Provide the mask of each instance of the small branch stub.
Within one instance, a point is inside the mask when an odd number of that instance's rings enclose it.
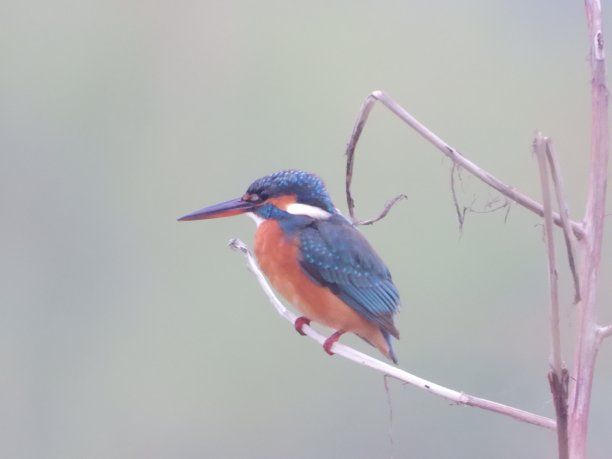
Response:
[[[606,326],[602,326],[598,328],[598,336],[600,341],[612,335],[612,325],[608,325]]]
[[[568,440],[568,390],[569,374],[567,369],[563,368],[560,376],[552,370],[548,372],[548,379],[554,403],[558,426],[557,430],[558,444],[559,459],[568,459],[569,455]]]

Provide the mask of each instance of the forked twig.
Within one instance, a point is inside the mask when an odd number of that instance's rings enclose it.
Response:
[[[447,388],[411,374],[403,370],[372,357],[343,344],[337,342],[331,347],[334,353],[347,359],[385,374],[422,389],[460,405],[476,407],[510,417],[516,420],[528,423],[551,430],[556,430],[556,422],[549,418],[499,403],[477,397]],[[286,308],[276,295],[258,266],[256,261],[247,246],[241,241],[233,238],[229,243],[231,248],[240,252],[246,259],[248,268],[254,273],[261,287],[271,303],[280,315],[293,324],[298,317]],[[320,334],[310,326],[304,325],[302,330],[307,336],[321,344],[325,343],[326,337]]]
[[[390,97],[382,91],[375,91],[367,96],[361,107],[346,150],[347,159],[346,176],[346,192],[349,214],[352,221],[357,221],[354,210],[355,204],[350,190],[352,179],[355,149],[368,117],[376,101],[380,102],[403,121],[415,130],[453,162],[505,196],[531,211],[542,217],[544,214],[543,205],[506,184],[468,159],[444,141],[430,130]],[[583,226],[578,222],[570,221],[570,225],[576,237],[580,240],[584,235]],[[553,213],[554,222],[558,225],[563,225],[559,214]]]

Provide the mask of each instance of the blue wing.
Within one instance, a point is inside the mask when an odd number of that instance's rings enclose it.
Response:
[[[335,294],[362,316],[375,323],[385,332],[399,338],[399,333],[393,322],[393,315],[398,311],[400,304],[399,293],[392,281],[391,274],[383,262],[360,232],[340,215],[334,215],[329,219],[315,221],[300,231],[299,240],[301,256],[300,264],[305,273],[318,284],[329,288]]]

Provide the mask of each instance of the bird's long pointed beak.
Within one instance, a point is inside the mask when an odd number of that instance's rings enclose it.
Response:
[[[197,210],[178,219],[178,221],[187,221],[209,219],[225,217],[242,214],[250,210],[255,207],[256,204],[237,198]]]

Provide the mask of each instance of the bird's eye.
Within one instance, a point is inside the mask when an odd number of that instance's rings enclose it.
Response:
[[[245,193],[247,194],[243,195],[242,200],[245,201],[254,203],[258,203],[263,201],[264,200],[259,194],[255,193]]]

